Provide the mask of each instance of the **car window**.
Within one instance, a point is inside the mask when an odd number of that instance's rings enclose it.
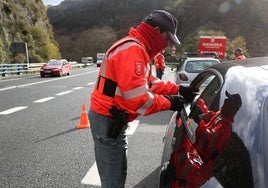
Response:
[[[217,61],[209,60],[196,60],[192,61],[188,61],[186,65],[185,70],[186,71],[190,73],[199,73],[208,67],[216,63],[217,63]]]
[[[205,102],[208,108],[208,109],[213,110],[211,109],[215,110],[213,104],[214,101],[215,103],[215,98],[220,95],[219,94],[221,86],[221,82],[220,81],[216,76],[213,75],[209,77],[208,78],[204,83],[205,84],[207,84],[206,88],[202,88],[204,89],[201,95],[200,96]]]
[[[200,92],[200,95],[196,97],[198,98],[199,97],[203,99],[210,110],[218,110],[218,104],[216,101],[218,100],[217,97],[219,98],[220,92],[221,87],[223,83],[223,79],[221,75],[217,72],[208,70],[208,71],[203,72],[197,76],[195,80],[190,84],[193,86],[199,88]]]
[[[60,62],[56,60],[52,60],[48,62],[47,65],[60,65]]]
[[[192,86],[197,87],[200,89],[200,95],[195,98],[195,101],[199,98],[203,99],[209,110],[218,111],[216,110],[220,107],[216,106],[220,103],[214,101],[219,101],[220,91],[221,87],[223,83],[223,81],[221,78],[214,74],[201,74],[200,79],[198,77],[193,81],[197,81],[193,84],[191,84]],[[188,134],[190,133],[188,132],[194,133],[198,125],[191,117],[191,109],[193,109],[195,104],[196,103],[194,102],[190,105],[192,106],[187,106],[186,109],[181,112],[181,116],[183,120],[183,123],[187,125],[186,126]],[[195,141],[195,135],[188,136],[191,141]]]

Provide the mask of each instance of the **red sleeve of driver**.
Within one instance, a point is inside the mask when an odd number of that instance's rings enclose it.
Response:
[[[131,113],[135,114],[146,115],[152,114],[160,111],[169,109],[171,105],[169,101],[161,95],[153,94],[148,90],[148,81],[147,77],[149,74],[149,64],[148,64],[150,60],[146,52],[138,45],[134,45],[125,50],[121,51],[117,56],[115,60],[117,64],[116,67],[116,78],[118,85],[120,91],[122,96],[123,101],[120,101],[120,105]]]

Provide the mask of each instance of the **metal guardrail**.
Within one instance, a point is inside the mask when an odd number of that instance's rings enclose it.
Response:
[[[31,63],[29,64],[24,63],[20,64],[0,64],[0,74],[2,77],[6,77],[10,75],[18,75],[27,74],[39,73],[40,69],[44,64],[45,63]],[[85,65],[80,63],[74,62],[70,62],[72,68],[85,67]]]
[[[10,75],[17,75],[28,74],[32,74],[39,73],[40,69],[44,64],[45,63],[31,63],[29,64],[23,63],[19,64],[0,64],[0,77],[7,77]],[[72,68],[80,68],[90,66],[94,64],[87,64],[87,65],[80,63],[74,62],[70,62]],[[177,63],[172,63],[166,62],[166,65],[172,67],[177,67],[175,66],[179,64]]]
[[[9,74],[15,74],[19,75],[23,73],[23,72],[27,74],[29,70],[27,69],[29,69],[28,64],[0,64],[0,71],[1,71],[0,73],[2,77],[4,77],[8,75]]]

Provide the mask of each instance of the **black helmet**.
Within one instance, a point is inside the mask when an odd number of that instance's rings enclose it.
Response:
[[[177,21],[175,17],[166,11],[162,10],[155,10],[147,17],[146,21],[152,21],[158,24],[168,31],[168,34],[170,39],[172,43],[176,44],[180,44],[180,42],[176,35],[178,22]]]

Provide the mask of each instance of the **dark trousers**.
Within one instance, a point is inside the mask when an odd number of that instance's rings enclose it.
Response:
[[[127,124],[116,140],[112,138],[107,138],[107,133],[109,126],[111,126],[110,122],[110,117],[104,116],[96,113],[90,110],[88,115],[89,115],[91,130],[94,142],[95,157],[98,170],[100,176],[101,184],[101,188],[124,188],[125,183],[127,174],[127,141],[126,132]]]
[[[162,79],[163,71],[159,69],[156,69],[156,74],[157,78]]]

